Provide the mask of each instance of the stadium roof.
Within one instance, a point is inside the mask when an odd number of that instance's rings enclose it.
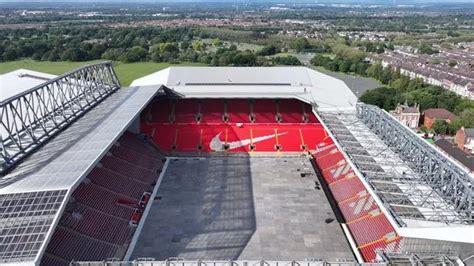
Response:
[[[354,107],[357,101],[356,97],[343,81],[305,67],[171,67],[138,79],[133,82],[131,86],[142,86],[162,84],[169,88],[186,97],[230,97],[237,98],[241,97],[268,98],[298,98],[307,102],[314,103],[320,108],[349,107]]]
[[[120,136],[131,124],[141,111],[161,88],[158,86],[149,86],[144,88],[136,87],[124,89],[119,89],[106,98],[98,105],[86,113],[54,138],[50,140],[21,162],[7,174],[0,178],[0,243],[0,264],[6,263],[19,264],[31,264],[38,262],[68,201],[70,195],[83,179]]]
[[[0,102],[34,87],[43,83],[51,79],[56,77],[55,75],[24,69],[17,69],[17,70],[0,75]]]

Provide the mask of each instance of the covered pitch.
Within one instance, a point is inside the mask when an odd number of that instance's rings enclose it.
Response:
[[[281,260],[301,260],[317,258],[327,260],[345,259],[354,260],[354,256],[348,243],[308,158],[296,156],[264,157],[232,156],[230,157],[184,158],[170,159],[147,219],[135,245],[130,259],[150,257],[163,260],[174,257],[190,260],[260,260],[264,259]]]

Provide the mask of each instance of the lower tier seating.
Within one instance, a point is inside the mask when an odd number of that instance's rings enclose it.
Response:
[[[223,124],[172,125],[166,124],[158,124],[154,125],[146,124],[142,124],[142,132],[151,136],[154,131],[153,141],[159,146],[160,150],[170,152],[212,152],[221,149],[224,144],[229,144],[227,152],[275,152],[279,151],[284,152],[300,152],[308,150],[314,150],[324,137],[324,128],[318,124],[281,124],[275,123],[271,125],[267,124],[248,124],[240,126],[232,124]]]
[[[114,257],[117,250],[118,246],[107,242],[98,240],[81,234],[73,230],[67,229],[61,226],[58,226],[55,231],[49,244],[47,252],[51,254],[69,261],[73,260],[80,261],[99,261],[108,258]],[[44,262],[42,262],[45,266]]]
[[[362,182],[352,169],[341,151],[334,145],[323,139],[320,146],[313,154],[314,159],[325,181],[345,220],[351,234],[361,254],[366,262],[372,262],[376,257],[376,250],[395,252],[399,250],[398,244],[400,239],[391,223],[379,207]]]

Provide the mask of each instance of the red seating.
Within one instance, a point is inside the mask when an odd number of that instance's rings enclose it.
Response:
[[[68,212],[63,215],[60,223],[64,226],[74,230],[82,234],[98,239],[114,244],[124,244],[129,235],[130,229],[129,220],[120,218],[104,213],[83,205],[78,205],[73,212]]]
[[[304,122],[303,117],[303,103],[297,100],[291,99],[283,99],[278,101],[279,113],[281,116],[282,121],[280,122],[289,123],[300,123]]]
[[[145,155],[153,157],[156,156],[156,152],[149,147],[145,144],[144,140],[140,140],[137,136],[130,132],[126,131],[120,138],[118,141],[120,145],[136,152],[141,153]]]
[[[201,102],[201,113],[202,117],[201,122],[204,123],[217,123],[221,124],[223,121],[224,109],[224,101],[220,99],[206,99],[202,101]]]
[[[250,152],[250,142],[253,143],[257,152],[275,152],[277,143],[281,146],[281,151],[286,152],[300,152],[305,150],[301,144],[306,144],[309,148],[317,146],[318,142],[322,140],[324,130],[321,125],[297,124],[299,125],[291,124],[247,124],[241,127],[230,123],[222,123],[220,124],[196,124],[191,127],[188,125],[166,125],[162,124],[154,125],[142,125],[143,128],[154,127],[157,132],[176,132],[171,142],[171,136],[156,134],[153,140],[163,151],[171,151],[171,147],[175,145],[175,151],[182,152],[197,152],[200,144],[202,147],[202,152],[212,152],[210,145],[211,141],[219,135],[218,139],[223,143],[237,142],[241,141],[245,143],[238,148],[228,150],[228,152]]]
[[[303,111],[307,118],[309,123],[319,123],[319,121],[316,117],[312,111],[312,109],[310,105],[308,104],[304,104],[303,107],[304,111]]]
[[[255,115],[255,122],[258,123],[276,123],[277,106],[275,101],[274,100],[262,99],[258,99],[253,102],[253,112]]]
[[[93,183],[113,191],[117,193],[125,195],[138,200],[140,198],[144,191],[150,191],[153,187],[149,184],[144,183],[132,178],[128,177],[122,173],[102,167],[95,167],[89,175],[89,178]]]
[[[360,181],[356,175],[351,175],[344,178],[329,184],[329,188],[331,191],[336,201],[339,202],[346,200],[355,196],[362,191],[365,191],[365,188],[361,181]]]
[[[156,166],[160,164],[160,160],[157,159],[132,150],[124,146],[120,145],[114,145],[110,150],[111,153],[115,156],[131,163],[134,165],[140,166],[147,169],[154,169]]]
[[[249,118],[250,114],[250,105],[248,100],[246,99],[231,99],[233,100],[228,100],[226,104],[227,108],[226,113],[228,117],[228,122],[233,123],[246,123],[250,122]]]
[[[108,258],[113,258],[117,251],[117,246],[89,237],[83,235],[74,231],[66,229],[63,227],[59,226],[54,233],[48,247],[48,252],[69,261],[73,260],[80,261],[99,261]]]
[[[394,234],[394,230],[387,218],[378,210],[374,210],[375,214],[370,214],[366,217],[353,221],[347,224],[358,246],[364,245],[372,242],[377,241],[384,237],[390,233]]]
[[[41,260],[41,264],[39,265],[52,266],[66,266],[70,265],[70,261],[66,260],[62,258],[51,254],[45,253],[42,258]]]
[[[174,117],[175,123],[196,123],[196,117],[199,111],[199,102],[195,99],[181,99],[174,102]]]
[[[343,155],[336,149],[338,148],[334,148],[318,156],[316,156],[316,159],[321,170],[324,171],[339,165],[345,164],[345,159]]]
[[[127,197],[111,191],[96,185],[92,183],[87,184],[83,182],[74,192],[72,196],[74,198],[78,201],[88,206],[92,207],[96,209],[124,219],[130,219],[134,209],[128,206],[120,205],[118,203],[120,199],[125,199],[134,200]]]
[[[134,229],[131,225],[132,216],[138,208],[142,211],[149,199],[151,190],[158,177],[158,171],[163,165],[162,156],[156,154],[146,143],[130,133],[126,133],[119,139],[120,145],[113,146],[110,151],[113,155],[108,154],[102,158],[100,165],[95,167],[88,176],[76,189],[71,196],[74,201],[70,202],[63,215],[48,247],[45,258],[41,264],[48,265],[63,265],[73,259],[90,261],[107,259],[115,256],[119,247],[127,244]],[[145,191],[147,196],[143,197]]]
[[[116,172],[122,173],[124,175],[138,180],[142,182],[150,184],[155,181],[159,174],[155,171],[154,173],[152,170],[141,167],[138,167],[124,160],[111,155],[107,155],[102,158],[101,163],[105,168],[110,169]],[[160,170],[163,163],[160,163],[159,166]]]
[[[396,236],[391,239],[389,239],[385,238],[380,240],[363,246],[359,248],[360,251],[363,257],[366,262],[372,262],[375,260],[377,251],[394,252],[398,252],[400,249],[400,242],[401,238]]]
[[[172,104],[171,100],[162,100],[160,101],[159,101],[154,104],[150,104],[145,112],[147,117],[145,118],[151,118],[150,122],[157,123],[170,123],[169,119],[172,112]],[[148,119],[143,120],[148,122]]]
[[[367,191],[364,190],[353,197],[343,201],[339,202],[339,208],[348,223],[354,220],[368,215],[372,211],[379,208],[374,199],[374,198],[369,195]]]
[[[350,165],[345,160],[341,160],[340,163],[337,164],[331,167],[325,169],[322,173],[323,176],[328,184],[329,184],[347,177],[351,177],[355,175]]]

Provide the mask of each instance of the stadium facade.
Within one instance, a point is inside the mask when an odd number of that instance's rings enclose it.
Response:
[[[165,183],[177,175],[173,167],[182,169],[180,158],[218,158],[217,173],[230,160],[239,165],[263,165],[269,163],[266,158],[306,158],[311,164],[310,170],[305,163],[301,177],[314,175],[315,189],[321,185],[340,226],[339,230],[353,254],[344,262],[336,263],[393,262],[415,263],[423,261],[468,264],[474,251],[473,177],[459,164],[438,151],[378,107],[362,104],[342,81],[304,67],[171,67],[136,80],[127,88],[122,88],[110,63],[102,63],[84,67],[57,77],[33,73],[22,75],[13,72],[2,76],[3,89],[10,94],[1,98],[0,183],[0,263],[15,265],[68,265],[71,261],[136,260],[137,249],[146,249],[144,232],[153,232],[152,209],[160,205],[160,192],[168,186],[172,195],[177,194],[176,181]],[[254,194],[258,186],[254,179],[243,194],[257,211],[247,213],[248,206],[239,209],[239,213],[254,220],[249,235],[241,242],[253,245],[252,236],[265,237],[259,230],[259,204],[271,204],[279,199],[266,202]],[[271,257],[261,258],[254,254],[271,254],[259,246],[257,250],[242,249],[223,258],[205,252],[199,260],[275,260]],[[323,254],[300,254],[295,251],[277,260],[301,260],[311,258],[324,258]],[[200,210],[207,217],[217,217],[224,212],[236,214],[233,204],[229,210],[222,204],[218,211],[207,209]],[[226,196],[236,192],[226,183],[216,188]],[[220,176],[230,174],[222,172],[203,181],[221,182]],[[257,171],[249,174],[261,177],[262,182],[267,182],[265,172]],[[242,182],[242,176],[228,176],[229,180]],[[238,166],[231,173],[247,172]],[[21,87],[21,77],[31,82]],[[181,240],[175,236],[170,241],[170,245]],[[306,264],[320,265],[317,259]],[[191,226],[194,222],[187,219],[185,225]],[[341,258],[333,257],[323,259],[335,261]],[[193,159],[189,166],[197,164]]]

